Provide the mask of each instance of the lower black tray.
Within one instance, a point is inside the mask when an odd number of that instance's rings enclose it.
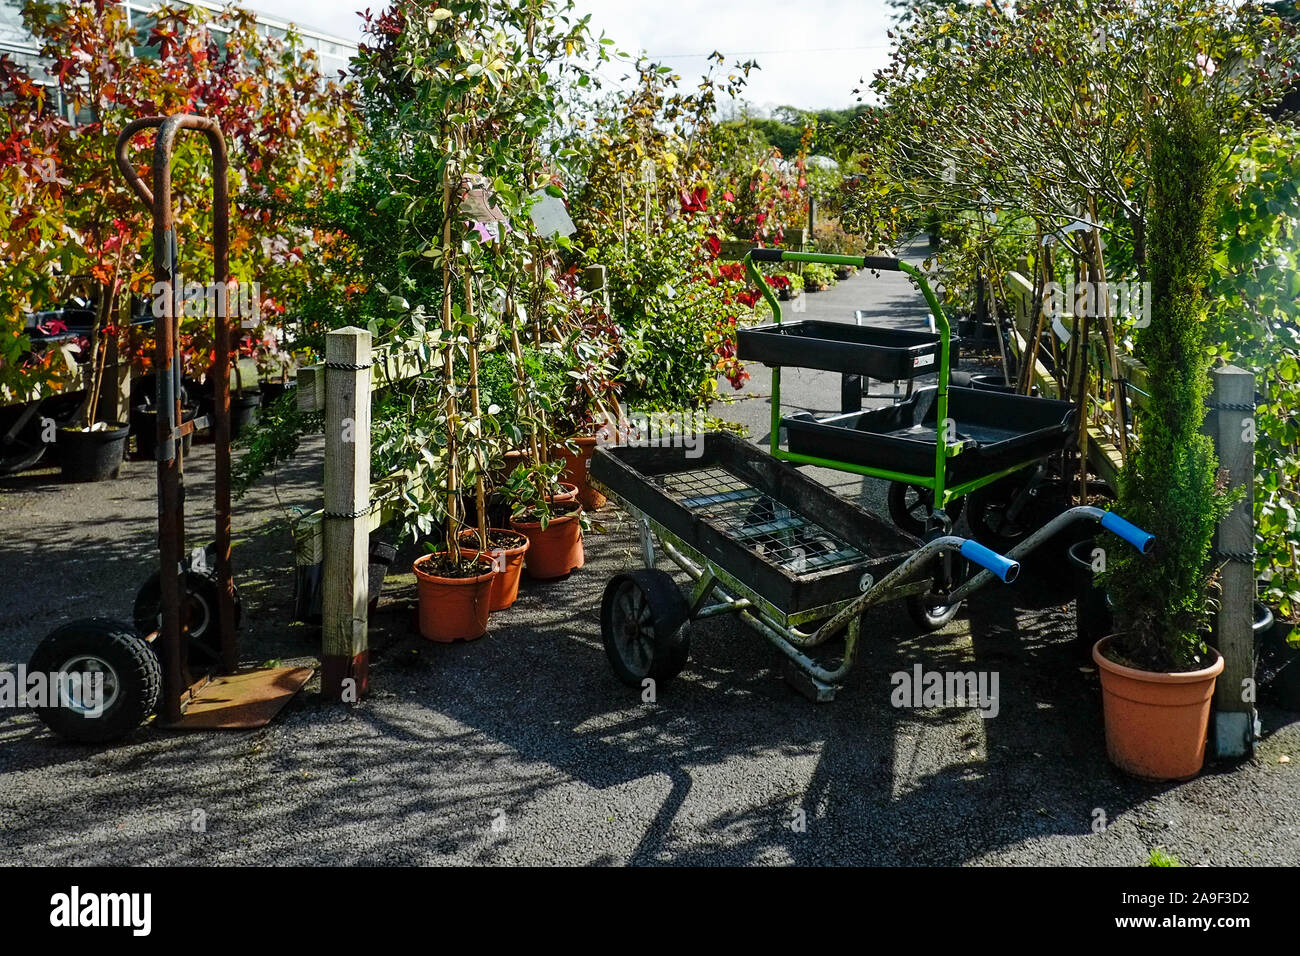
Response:
[[[956,424],[956,440],[964,442],[962,453],[947,459],[945,482],[952,486],[1039,459],[1065,447],[1074,433],[1075,407],[1070,402],[950,386],[948,415]],[[934,475],[936,443],[935,387],[918,390],[909,400],[892,406],[819,420],[788,418],[783,421],[790,452],[868,467],[921,476]]]
[[[738,331],[738,358],[744,361],[758,361],[770,366],[786,366],[864,375],[883,381],[906,380],[938,371],[939,335],[926,331],[911,331],[828,321],[808,320],[771,324]],[[950,339],[950,364],[955,363],[957,352],[956,337]]]

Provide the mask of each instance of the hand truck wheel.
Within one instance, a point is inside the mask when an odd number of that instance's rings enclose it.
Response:
[[[654,569],[640,569],[617,575],[608,582],[604,592],[601,608],[602,639],[611,667],[620,681],[629,687],[640,688],[647,677],[661,684],[678,674],[686,664],[689,653],[688,619],[689,608],[679,589],[667,573]]]
[[[28,664],[29,674],[41,673],[53,680],[45,706],[37,709],[37,716],[58,736],[77,743],[104,743],[123,738],[146,720],[156,710],[161,690],[162,676],[160,662],[147,643],[127,624],[99,618],[77,620],[57,628],[39,643]],[[94,683],[86,687],[87,674]]]
[[[973,537],[980,543],[1000,553],[1008,552],[1044,522],[1039,495],[1043,491],[1033,469],[1029,469],[994,482],[971,493],[967,521]]]
[[[209,566],[188,568],[185,572],[185,586],[190,604],[187,636],[188,658],[191,667],[197,671],[207,671],[220,663],[220,633],[216,625],[219,594],[219,586],[215,569]],[[159,575],[156,571],[147,579],[138,592],[133,608],[133,619],[137,635],[147,639],[159,631],[161,616],[161,593]],[[239,629],[242,619],[242,607],[237,588],[234,595],[235,627]]]
[[[927,520],[933,509],[934,494],[932,490],[901,482],[890,482],[888,494],[888,510],[891,519],[898,528],[914,536],[923,538],[926,533]],[[958,498],[950,502],[944,509],[950,520],[955,523],[963,510],[964,498]]]

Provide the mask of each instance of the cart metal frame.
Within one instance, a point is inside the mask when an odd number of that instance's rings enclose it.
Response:
[[[757,631],[784,655],[788,663],[786,677],[803,694],[815,702],[831,701],[856,662],[863,614],[870,607],[928,590],[920,576],[946,552],[955,551],[982,568],[943,597],[949,605],[959,603],[996,579],[1010,584],[1018,576],[1021,558],[1074,522],[1091,519],[1147,554],[1155,538],[1117,515],[1092,506],[1078,506],[1067,510],[1028,536],[1004,556],[973,541],[956,535],[940,535],[925,543],[877,582],[864,575],[860,595],[792,616],[781,612],[736,575],[691,547],[661,523],[616,494],[619,504],[637,520],[644,567],[656,568],[656,544],[691,579],[692,585],[686,599],[691,622],[731,612]],[[825,667],[806,652],[827,642],[846,630],[844,653],[837,667]],[[807,632],[796,625],[812,620],[824,620],[816,630]]]
[[[934,330],[938,334],[937,388],[935,402],[937,428],[934,473],[929,475],[913,474],[792,452],[780,448],[781,408],[781,366],[771,368],[771,417],[770,452],[773,457],[796,464],[817,466],[921,487],[933,492],[932,522],[938,530],[949,530],[951,525],[944,511],[946,505],[1031,465],[1040,459],[1035,458],[947,487],[946,460],[962,453],[965,445],[962,441],[946,442],[941,423],[948,421],[951,335],[950,325],[923,272],[914,265],[893,257],[845,255],[760,248],[751,250],[743,259],[746,271],[772,309],[774,323],[781,324],[782,316],[779,301],[756,266],[758,262],[778,263],[787,262],[845,265],[882,271],[902,272],[914,281],[922,293],[931,313]]]

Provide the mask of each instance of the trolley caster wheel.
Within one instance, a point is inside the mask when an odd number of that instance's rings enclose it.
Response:
[[[601,610],[602,639],[611,667],[620,681],[629,687],[640,688],[647,677],[661,684],[677,675],[685,666],[689,652],[689,635],[685,625],[689,615],[689,608],[679,589],[667,573],[653,569],[641,569],[617,575],[608,582],[603,595]]]
[[[898,528],[916,537],[925,538],[927,521],[933,509],[934,494],[932,490],[915,485],[891,481],[888,493],[888,510],[891,519]],[[958,498],[948,503],[944,510],[954,524],[963,510],[964,498]]]
[[[58,736],[77,743],[104,743],[125,737],[155,712],[161,692],[162,675],[159,660],[144,640],[135,634],[129,624],[92,617],[65,624],[46,636],[35,650],[28,665],[29,672],[50,675],[70,675],[67,680],[56,680],[49,690],[48,706],[37,710],[38,717]],[[93,683],[86,687],[86,674]],[[101,690],[95,687],[102,680]]]
[[[185,585],[189,600],[188,661],[194,670],[208,670],[220,663],[220,634],[217,622],[219,587],[215,569],[211,567],[201,568],[190,567],[185,572]],[[159,575],[156,571],[143,584],[137,594],[133,609],[133,619],[137,635],[147,639],[159,631],[161,619],[161,595]],[[242,605],[236,587],[234,597],[235,627],[239,629],[242,619]]]
[[[1000,553],[1005,553],[1029,535],[1037,526],[1038,510],[1035,489],[1026,490],[1032,475],[1027,473],[1010,476],[972,492],[967,519],[973,537],[980,543]],[[1014,506],[1018,506],[1016,516],[1010,516],[1007,512]]]
[[[961,601],[946,605],[932,605],[927,595],[911,595],[906,598],[907,611],[914,623],[924,631],[933,632],[940,630],[953,620],[962,607]]]

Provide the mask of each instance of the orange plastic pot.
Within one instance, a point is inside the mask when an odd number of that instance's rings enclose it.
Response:
[[[1210,709],[1217,677],[1224,669],[1224,660],[1216,650],[1213,664],[1195,671],[1176,673],[1149,672],[1128,667],[1107,659],[1103,653],[1115,635],[1098,640],[1091,651],[1101,678],[1106,743],[1110,760],[1124,772],[1149,780],[1182,780],[1195,776],[1203,767]]]
[[[476,639],[486,634],[491,607],[493,584],[497,575],[491,558],[485,555],[481,559],[482,573],[473,577],[447,578],[430,573],[422,567],[433,559],[434,555],[428,554],[416,559],[411,568],[417,579],[420,633],[428,640],[445,643]],[[472,557],[477,551],[462,548],[462,555]]]
[[[590,485],[589,474],[591,458],[597,445],[597,438],[589,436],[570,438],[569,443],[577,445],[578,451],[574,452],[569,447],[561,446],[555,449],[555,457],[562,459],[565,464],[563,475],[564,480],[576,486],[578,490],[578,499],[586,510],[597,510],[606,504],[608,498]]]
[[[507,609],[516,601],[526,553],[531,545],[531,541],[525,534],[523,544],[515,548],[503,549],[493,548],[485,552],[493,557],[497,573],[492,586],[491,611],[497,611]],[[474,529],[468,529],[462,532],[462,540],[470,542],[467,551],[476,551],[477,533]],[[522,532],[511,532],[504,529],[489,529],[489,535],[493,532],[520,534]]]
[[[530,577],[541,580],[561,578],[582,567],[585,562],[580,521],[581,507],[576,505],[573,510],[566,513],[552,515],[545,529],[541,527],[540,521],[528,516],[510,519],[511,529],[528,537],[530,543],[525,559],[525,567]]]

